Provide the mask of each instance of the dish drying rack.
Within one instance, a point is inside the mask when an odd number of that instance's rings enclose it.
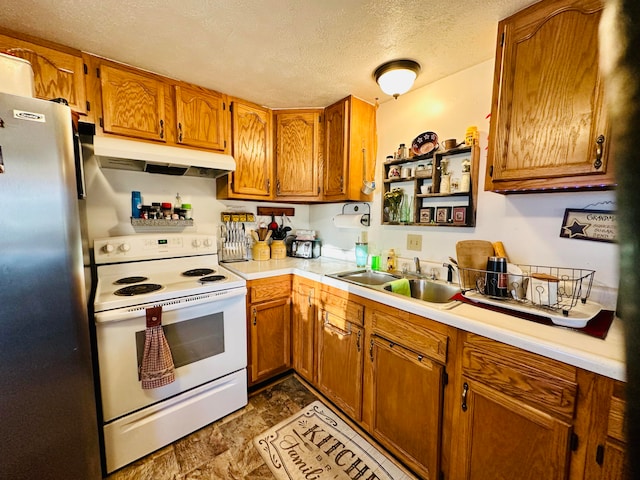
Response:
[[[558,318],[569,318],[572,310],[580,303],[584,305],[591,292],[595,270],[576,268],[530,265],[515,265],[520,273],[496,273],[483,270],[462,267],[458,269],[460,287],[464,295],[478,302],[493,304],[524,311],[532,309],[542,311],[544,316],[548,316],[556,323]],[[492,275],[507,275],[507,297],[498,297],[487,295],[483,290],[484,282]],[[553,278],[545,281],[544,277]],[[531,282],[535,278],[535,285]],[[579,317],[584,316],[580,312]]]
[[[235,262],[242,262],[248,260],[248,253],[249,249],[247,244],[248,242],[245,232],[244,224],[240,222],[231,222],[227,221],[221,225],[220,230],[221,231],[218,251],[219,255],[219,261],[224,263]]]

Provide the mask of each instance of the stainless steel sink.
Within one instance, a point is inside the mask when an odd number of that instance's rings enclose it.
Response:
[[[439,282],[421,278],[419,279],[410,279],[409,281],[411,293],[411,297],[417,299],[433,303],[446,303],[450,302],[451,297],[461,291],[457,285],[453,284]],[[391,285],[385,285],[383,290],[392,291]]]
[[[357,270],[328,275],[338,279],[347,281],[366,286],[376,286],[385,284],[397,279],[402,278],[401,276],[385,272],[368,270],[363,269],[361,270]]]

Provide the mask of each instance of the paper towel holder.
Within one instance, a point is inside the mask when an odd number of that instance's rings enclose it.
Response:
[[[367,203],[351,203],[343,205],[342,210],[342,215],[354,214],[358,214],[362,215],[360,222],[363,226],[370,226],[370,205]]]

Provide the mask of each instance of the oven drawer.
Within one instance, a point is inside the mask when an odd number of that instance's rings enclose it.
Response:
[[[246,371],[243,369],[207,384],[114,421],[104,426],[105,453],[108,473],[113,471],[198,429],[246,405],[247,399]]]

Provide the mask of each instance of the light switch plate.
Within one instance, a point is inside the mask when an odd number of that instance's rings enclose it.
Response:
[[[408,234],[407,237],[407,250],[417,251],[421,251],[422,249],[422,236],[420,235],[412,234]]]

